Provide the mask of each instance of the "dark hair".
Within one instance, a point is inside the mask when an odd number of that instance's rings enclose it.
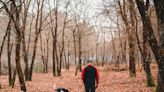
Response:
[[[92,60],[87,60],[87,63],[92,63]]]

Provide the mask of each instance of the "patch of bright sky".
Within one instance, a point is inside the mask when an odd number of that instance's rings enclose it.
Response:
[[[80,16],[80,19],[84,19],[90,23],[91,25],[98,26],[102,26],[100,25],[106,26],[111,22],[108,18],[104,17],[101,13],[104,8],[103,3],[104,0],[69,0],[70,2],[68,10],[69,16],[73,17],[74,15],[75,17],[75,13]],[[51,9],[51,10],[55,8],[54,1],[56,0],[46,0],[44,1],[45,3],[44,8],[44,12],[49,12],[49,4]],[[60,11],[64,12],[66,11],[65,6],[66,8],[66,2],[67,4],[68,0],[58,0],[59,4],[58,7]],[[31,4],[30,11],[36,12],[37,6],[36,7],[36,1],[35,1],[31,2],[33,3],[35,2],[35,4]],[[32,8],[35,7],[34,9]]]
[[[91,25],[94,26],[95,30],[98,32],[100,32],[100,36],[103,36],[104,34],[103,30],[104,31],[109,32],[111,29],[108,30],[109,27],[114,26],[116,26],[112,23],[111,19],[110,19],[102,14],[102,12],[104,8],[103,2],[106,0],[69,0],[70,2],[70,3],[68,7],[68,14],[70,18],[74,18],[75,14],[79,16],[81,21],[85,20],[86,21]],[[49,11],[49,4],[51,9],[51,10],[55,8],[55,7],[54,3],[55,4],[54,0],[45,0],[45,4],[44,8],[45,6],[44,11]],[[59,4],[58,7],[61,12],[65,12],[66,11],[65,6],[66,8],[66,2],[67,4],[68,0],[59,0]],[[111,33],[105,33],[105,35],[109,35],[104,37],[106,37],[111,38],[109,37]],[[33,10],[34,12],[36,11],[34,10]],[[112,12],[111,14],[113,14]],[[103,27],[105,28],[102,28]]]

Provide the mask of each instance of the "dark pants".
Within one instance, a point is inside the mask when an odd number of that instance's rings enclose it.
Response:
[[[95,85],[93,83],[92,85],[88,84],[84,84],[85,86],[85,92],[95,92]]]

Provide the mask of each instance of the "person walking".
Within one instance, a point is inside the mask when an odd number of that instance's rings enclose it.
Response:
[[[89,62],[85,68],[83,68],[82,72],[82,76],[81,74],[82,78],[85,88],[85,92],[95,92],[95,90],[98,86],[99,82],[99,74],[96,67],[93,66],[91,62]]]

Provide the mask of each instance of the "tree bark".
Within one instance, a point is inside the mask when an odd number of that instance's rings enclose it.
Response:
[[[131,24],[130,28],[131,26],[128,39],[129,43],[129,50],[130,48],[129,53],[130,57],[129,55],[130,59],[129,57],[130,60],[129,61],[130,66],[129,67],[130,76],[133,77],[137,76],[136,75],[135,60],[135,47],[134,43],[135,39],[134,38],[135,34],[134,36],[135,30],[134,32],[136,24],[135,23],[136,19],[135,21],[135,13],[134,4],[133,0],[128,0],[128,1],[130,5],[129,9],[130,11],[130,18]]]
[[[11,59],[12,45],[11,46],[10,42],[11,44],[10,37],[11,25],[9,23],[8,27],[9,25],[10,27],[7,34],[8,34],[7,48],[7,52],[8,60],[8,68],[9,80],[8,79],[9,83],[9,86],[13,85],[12,84],[12,74],[11,63]],[[11,24],[11,19],[10,22]]]
[[[138,8],[139,11],[142,19],[143,27],[145,31],[146,35],[146,38],[149,43],[150,46],[152,50],[158,65],[158,83],[156,88],[156,92],[164,92],[164,61],[163,63],[164,59],[164,38],[163,40],[164,36],[163,32],[164,30],[164,7],[163,9],[164,5],[164,1],[162,0],[154,0],[154,4],[156,9],[156,13],[157,15],[159,28],[160,36],[160,44],[158,44],[158,42],[154,34],[154,32],[151,24],[150,19],[147,13],[146,12],[146,6],[144,5],[144,1],[136,0],[136,1]]]
[[[39,36],[42,30],[43,19],[41,18],[43,18],[43,14],[44,0],[40,1],[37,1],[37,5],[38,3],[37,8],[37,14],[36,18],[35,31],[34,45],[33,50],[32,58],[29,72],[29,76],[28,80],[32,80],[33,69],[36,55],[36,50],[37,52],[36,48],[37,50],[37,44]]]
[[[16,57],[15,58],[17,71],[18,73],[19,79],[21,90],[22,91],[26,92],[26,88],[23,74],[20,62],[20,51],[21,47],[20,49],[21,39],[21,34],[20,30],[18,26],[19,22],[18,24],[17,22],[15,28],[17,32],[16,39],[16,44],[15,55]],[[18,18],[19,14],[19,13],[16,14]],[[17,21],[19,21],[18,19]]]
[[[10,17],[8,24],[5,35],[4,35],[2,43],[0,50],[0,77],[1,75],[1,59],[4,45],[6,38],[11,28],[11,24],[10,26],[11,22],[11,18]],[[1,87],[1,81],[0,83],[0,89]]]
[[[148,54],[148,50],[149,51],[146,39],[145,31],[143,29],[143,43],[142,47],[141,47],[138,34],[138,28],[136,25],[136,32],[137,44],[142,57],[141,60],[142,58],[142,65],[146,74],[147,82],[147,86],[155,86],[153,79],[152,73],[150,67],[150,59],[148,58],[150,58]],[[137,22],[136,24],[138,24]],[[150,55],[150,52],[149,53]]]
[[[158,57],[157,61],[158,65],[158,82],[156,90],[157,89],[156,91],[159,92],[163,92],[164,90],[164,16],[163,18],[164,14],[164,0],[153,0],[154,2],[155,7],[156,11],[156,13],[158,21],[158,25],[160,37],[160,42],[159,47],[160,49],[158,50],[159,56],[156,57]]]
[[[123,6],[122,8],[121,3],[119,0],[118,3],[119,7],[121,16],[125,25],[126,29],[126,32],[128,35],[127,39],[128,37],[129,52],[129,73],[130,77],[135,77],[136,75],[135,63],[134,52],[134,48],[135,50],[134,45],[134,37],[133,37],[134,35],[132,31],[133,31],[135,26],[134,21],[134,4],[132,0],[128,0],[128,2],[130,5],[130,7],[128,8],[130,11],[130,20],[128,20],[127,10],[128,11],[126,8],[125,4],[126,4],[125,0],[123,2]],[[132,21],[131,22],[129,25],[128,21]]]

